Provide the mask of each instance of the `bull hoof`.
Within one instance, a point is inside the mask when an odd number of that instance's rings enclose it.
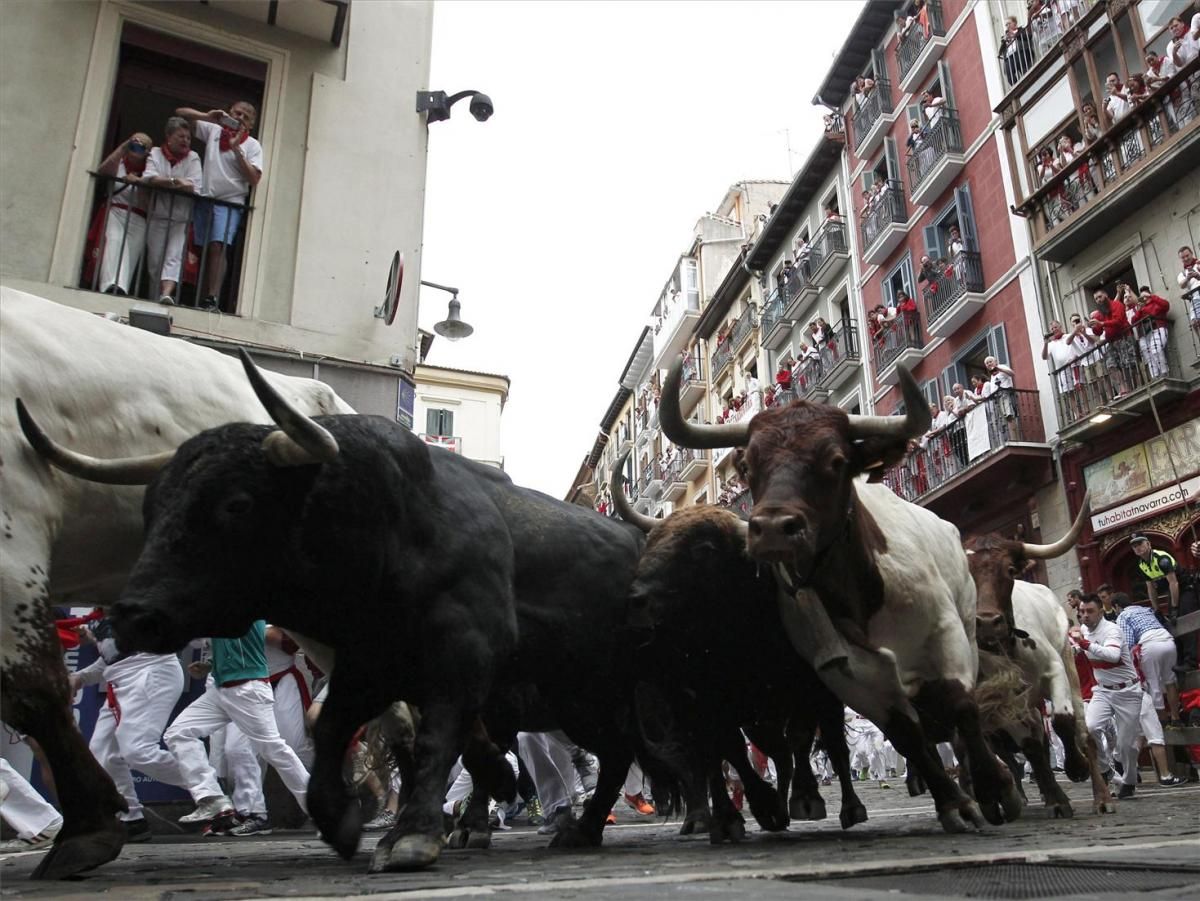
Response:
[[[65,879],[101,866],[115,859],[119,854],[126,839],[126,833],[122,823],[114,819],[112,826],[99,831],[62,838],[55,843],[31,875],[33,880],[56,880]]]
[[[442,847],[442,842],[437,838],[422,834],[411,834],[402,837],[392,846],[382,867],[376,868],[376,861],[372,861],[371,872],[389,872],[419,870],[431,866],[438,860]]]
[[[789,804],[789,813],[792,819],[813,821],[822,820],[827,817],[827,811],[825,803],[820,797],[810,798],[802,798],[797,796],[792,798]]]
[[[492,837],[491,829],[487,830],[479,830],[470,832],[467,837],[466,844],[467,850],[482,850],[490,848]]]
[[[1094,801],[1093,806],[1094,813],[1098,815],[1113,814],[1117,813],[1117,805],[1114,799],[1110,798],[1106,800]]]
[[[679,835],[687,835],[708,833],[711,831],[712,819],[711,815],[707,811],[700,813],[689,813],[685,818],[680,828]]]
[[[998,802],[990,802],[984,801],[979,804],[983,816],[987,822],[995,826],[1003,825],[1005,821],[1003,810],[1001,806]]]
[[[868,815],[864,805],[860,802],[852,804],[844,805],[841,810],[839,816],[841,828],[848,829],[857,824],[868,821]]]
[[[1051,803],[1046,803],[1045,808],[1049,818],[1053,819],[1064,818],[1064,819],[1073,818],[1073,808],[1068,799],[1063,800]]]
[[[906,785],[910,797],[916,797],[925,793],[927,789],[923,779],[918,775],[912,775],[906,779]]]
[[[939,814],[938,818],[945,832],[952,834],[962,834],[974,831],[974,827],[967,822],[957,810],[949,810]]]
[[[744,822],[739,814],[725,822],[714,820],[709,836],[711,844],[721,844],[725,842],[738,843],[745,839],[745,829]]]
[[[751,812],[759,826],[765,831],[786,831],[789,821],[788,811],[779,795],[772,791],[766,796],[756,802],[750,802]]]
[[[1010,781],[1005,786],[1001,794],[1000,803],[1005,821],[1012,822],[1020,818],[1025,805],[1021,795]],[[1070,809],[1069,801],[1065,805]]]
[[[556,849],[575,849],[600,847],[602,841],[602,835],[592,836],[585,832],[576,821],[562,826],[552,839],[549,847]]]
[[[452,850],[458,850],[490,847],[490,831],[485,833],[472,831],[465,827],[459,827],[452,830],[446,838],[446,847]]]
[[[357,851],[362,832],[361,809],[357,804],[348,804],[343,811],[340,818],[331,830],[322,828],[321,833],[323,838],[335,851],[339,856],[346,860],[352,859]]]

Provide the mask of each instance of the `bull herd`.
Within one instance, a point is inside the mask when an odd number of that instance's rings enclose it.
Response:
[[[447,843],[441,807],[448,772],[460,753],[477,789],[449,838],[450,846],[487,846],[487,797],[510,800],[516,787],[502,752],[518,730],[560,729],[601,761],[596,793],[552,842],[563,847],[596,846],[633,760],[684,804],[683,833],[707,831],[713,843],[743,838],[744,822],[726,792],[722,761],[739,771],[752,817],[767,831],[827,815],[807,758],[818,728],[842,786],[841,826],[848,828],[868,817],[851,783],[842,714],[847,704],[874,721],[908,762],[910,792],[929,791],[940,826],[957,833],[1016,819],[1025,805],[1011,766],[1018,750],[1030,761],[1043,801],[1055,816],[1073,812],[1051,769],[1042,713],[1045,700],[1072,781],[1092,780],[1095,811],[1114,809],[1086,731],[1063,609],[1049,589],[1019,579],[1029,559],[1065,554],[1082,528],[1086,502],[1068,536],[1049,546],[985,535],[963,542],[957,527],[898,497],[878,480],[930,426],[928,408],[910,373],[900,370],[906,416],[859,416],[805,401],[763,411],[743,424],[712,426],[685,422],[678,405],[681,364],[674,363],[663,387],[660,420],[665,435],[682,448],[731,448],[755,502],[748,522],[711,505],[683,509],[660,521],[640,514],[616,491],[622,522],[515,485],[501,472],[428,445],[388,418],[354,415],[325,387],[261,372],[243,350],[243,381],[257,399],[233,404],[233,386],[197,410],[196,386],[210,371],[229,381],[237,361],[194,346],[176,360],[175,342],[69,310],[58,326],[17,319],[22,306],[47,310],[5,289],[4,328],[24,329],[30,372],[3,371],[5,562],[4,719],[41,742],[57,778],[66,824],[36,875],[55,879],[98,866],[119,854],[123,835],[114,816],[122,803],[65,714],[68,688],[49,622],[49,603],[85,597],[105,602],[123,650],[172,652],[198,636],[240,636],[260,617],[290,630],[306,648],[334,663],[328,698],[317,724],[308,806],[324,840],[349,859],[362,834],[359,806],[342,777],[343,754],[359,727],[402,699],[421,711],[402,810],[371,858],[371,871],[418,869],[433,864]],[[747,760],[742,730],[777,764],[778,789],[763,781]],[[89,334],[165,377],[89,356]],[[951,740],[964,764],[957,782],[948,775],[934,748]],[[132,396],[148,406],[125,416],[104,406]],[[72,412],[79,393],[93,400]],[[129,550],[113,544],[124,530]]]

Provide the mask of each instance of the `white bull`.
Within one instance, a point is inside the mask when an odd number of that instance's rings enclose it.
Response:
[[[0,285],[0,613],[4,626],[0,641],[3,720],[40,742],[53,771],[65,821],[54,848],[34,873],[35,878],[61,878],[102,864],[118,855],[125,835],[114,814],[124,806],[112,783],[91,756],[70,715],[67,676],[50,614],[51,603],[102,605],[118,596],[142,542],[142,486],[84,481],[49,466],[21,436],[15,402],[20,397],[44,427],[82,453],[101,459],[146,455],[145,468],[156,468],[179,444],[203,430],[233,421],[272,422],[251,388],[238,360],[207,348],[133,328]],[[355,412],[326,385],[313,380],[270,374],[269,379],[302,411],[311,415]],[[104,463],[81,458],[74,463],[104,474]]]

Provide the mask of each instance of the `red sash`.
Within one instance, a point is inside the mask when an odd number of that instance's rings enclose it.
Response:
[[[293,663],[291,666],[269,677],[269,682],[273,689],[281,682],[284,677],[290,675],[294,677],[300,693],[302,703],[302,707],[306,712],[310,706],[312,701],[308,685],[303,675]]]
[[[110,682],[106,684],[107,705],[113,712],[116,724],[119,725],[121,718],[121,711],[120,706],[115,694],[115,685]]]

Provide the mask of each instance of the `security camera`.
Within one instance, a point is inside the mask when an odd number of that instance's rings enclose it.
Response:
[[[492,102],[487,95],[480,93],[476,93],[472,97],[469,108],[471,113],[478,121],[483,122],[489,119],[494,114],[494,107]]]

